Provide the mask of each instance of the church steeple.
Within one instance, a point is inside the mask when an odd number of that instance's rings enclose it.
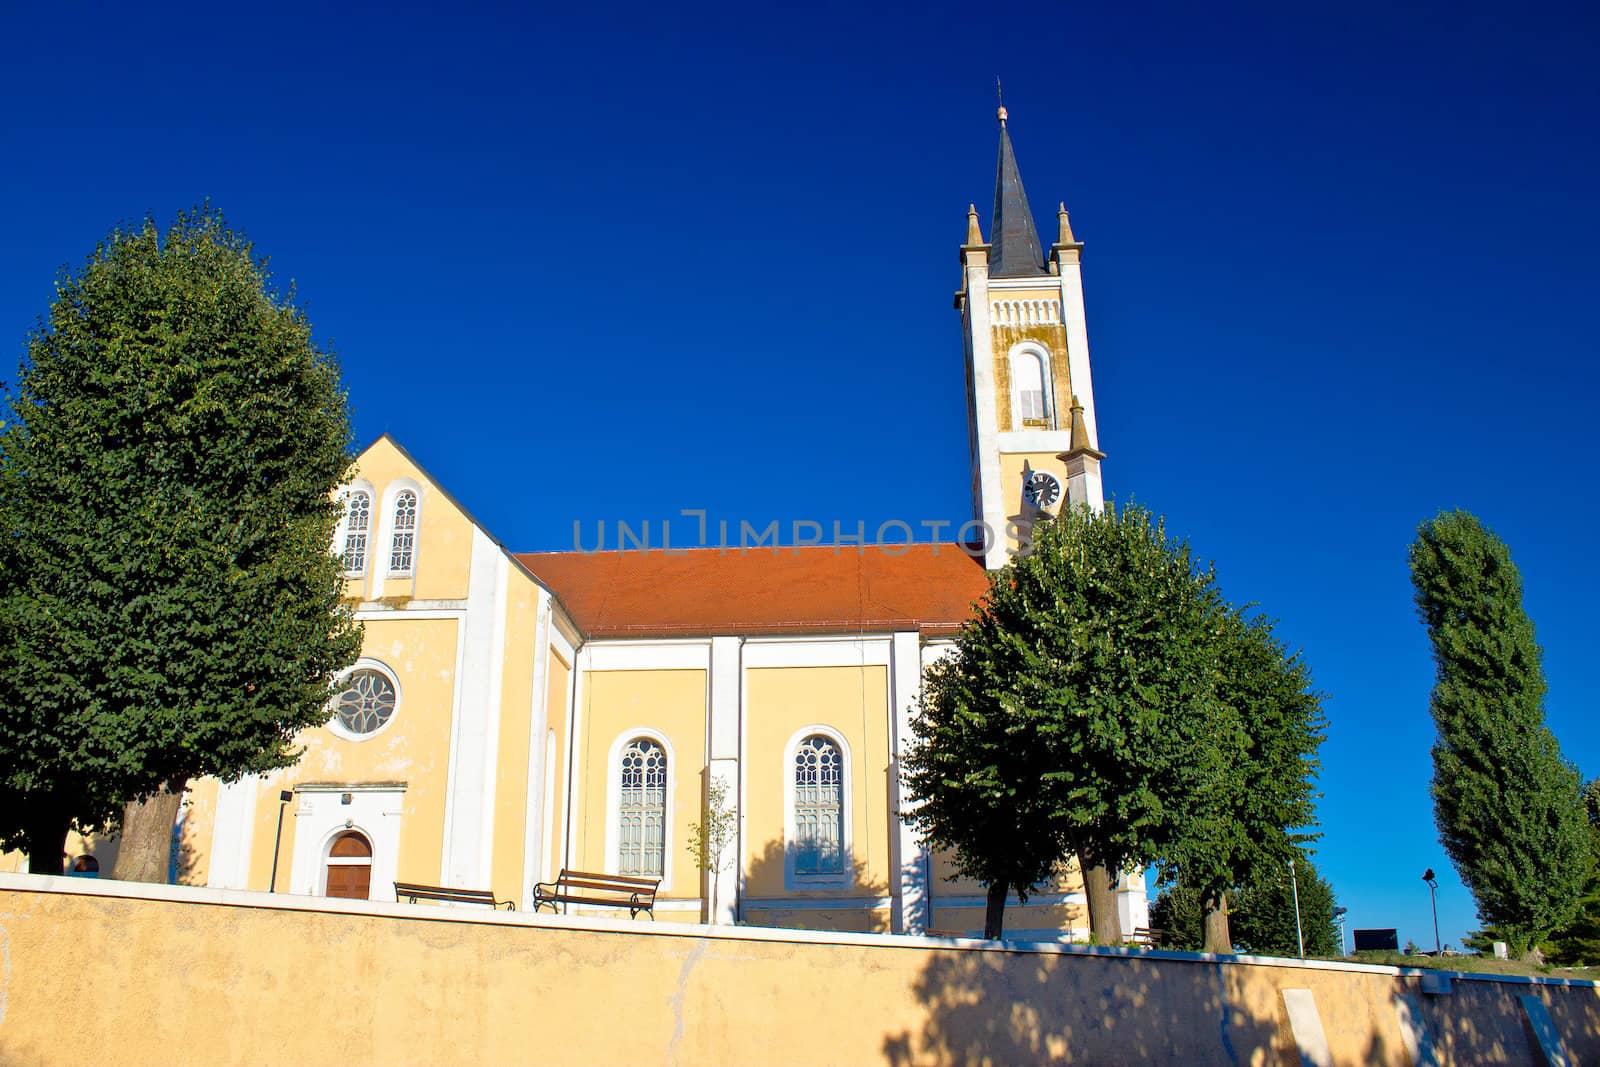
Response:
[[[1007,111],[1002,106],[998,112],[1000,127],[1000,141],[993,215],[991,222],[992,245],[989,275],[994,278],[1047,277],[1043,251],[1026,197],[1006,125]]]
[[[1002,107],[998,167],[989,242],[985,244],[975,211],[969,208],[965,241],[961,246],[962,286],[954,301],[962,317],[966,358],[975,522],[985,530],[984,561],[991,568],[1002,566],[1013,552],[1026,550],[1034,522],[1070,503],[1097,509],[1102,505],[1098,440],[1081,277],[1082,249],[1063,206],[1058,210],[1055,244],[1043,247],[1025,194]]]

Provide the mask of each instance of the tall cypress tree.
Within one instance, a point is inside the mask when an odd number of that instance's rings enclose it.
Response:
[[[1418,610],[1432,643],[1436,674],[1430,709],[1439,733],[1432,751],[1434,816],[1446,852],[1475,899],[1480,919],[1502,931],[1518,952],[1525,952],[1573,917],[1591,869],[1588,835],[1577,769],[1564,759],[1543,715],[1545,684],[1533,626],[1523,609],[1520,575],[1505,544],[1468,512],[1444,512],[1422,525],[1409,553]]]

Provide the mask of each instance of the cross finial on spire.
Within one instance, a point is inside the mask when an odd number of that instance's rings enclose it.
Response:
[[[997,95],[997,117],[1002,128],[1005,127],[1008,115],[1005,107],[1003,103],[1003,94],[1000,77],[998,75],[996,79]]]

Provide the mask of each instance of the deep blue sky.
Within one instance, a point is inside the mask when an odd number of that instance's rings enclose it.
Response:
[[[298,288],[321,339],[340,352],[360,440],[390,430],[499,537],[519,550],[568,548],[574,520],[660,519],[700,505],[729,520],[963,520],[969,512],[956,254],[970,200],[989,218],[995,155],[994,77],[1002,76],[1021,170],[1048,237],[1055,201],[1066,200],[1081,240],[1107,490],[1149,504],[1216,566],[1228,596],[1261,604],[1312,663],[1332,720],[1324,753],[1321,863],[1357,926],[1389,926],[1431,945],[1424,866],[1440,869],[1441,935],[1452,943],[1476,923],[1438,845],[1427,798],[1429,651],[1411,604],[1404,552],[1418,522],[1447,506],[1474,510],[1511,544],[1546,654],[1550,724],[1587,777],[1600,773],[1595,670],[1595,453],[1600,24],[1593,7],[1294,6],[911,5],[894,12],[815,2],[783,14],[760,5],[698,10],[658,5],[561,12],[451,8],[449,16],[375,8],[332,15],[273,8],[30,5],[8,13],[1,55],[0,357],[13,366],[63,264],[77,264],[114,223],[212,198]]]

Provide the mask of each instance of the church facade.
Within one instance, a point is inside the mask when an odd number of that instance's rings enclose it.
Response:
[[[956,306],[965,348],[974,520],[957,543],[880,546],[781,546],[518,553],[507,549],[387,434],[360,453],[334,547],[346,564],[345,594],[365,628],[363,655],[343,679],[328,724],[303,735],[304,756],[293,768],[236,783],[195,782],[182,810],[177,880],[217,887],[393,900],[395,881],[487,890],[529,909],[533,885],[566,868],[661,878],[657,920],[899,932],[977,933],[983,928],[983,887],[961,879],[904,824],[900,769],[924,667],[946,652],[993,569],[1027,544],[1031,523],[1071,502],[1101,508],[1100,460],[1080,271],[1081,250],[1062,207],[1053,245],[1042,245],[1023,189],[1002,109],[998,173],[989,241],[970,208]],[[1075,871],[1007,913],[1011,936],[1087,936],[1086,907]],[[736,831],[722,862],[704,870],[689,846],[715,795]],[[1132,875],[1120,887],[1124,929],[1147,926],[1143,881]],[[102,845],[73,842],[87,857]]]

